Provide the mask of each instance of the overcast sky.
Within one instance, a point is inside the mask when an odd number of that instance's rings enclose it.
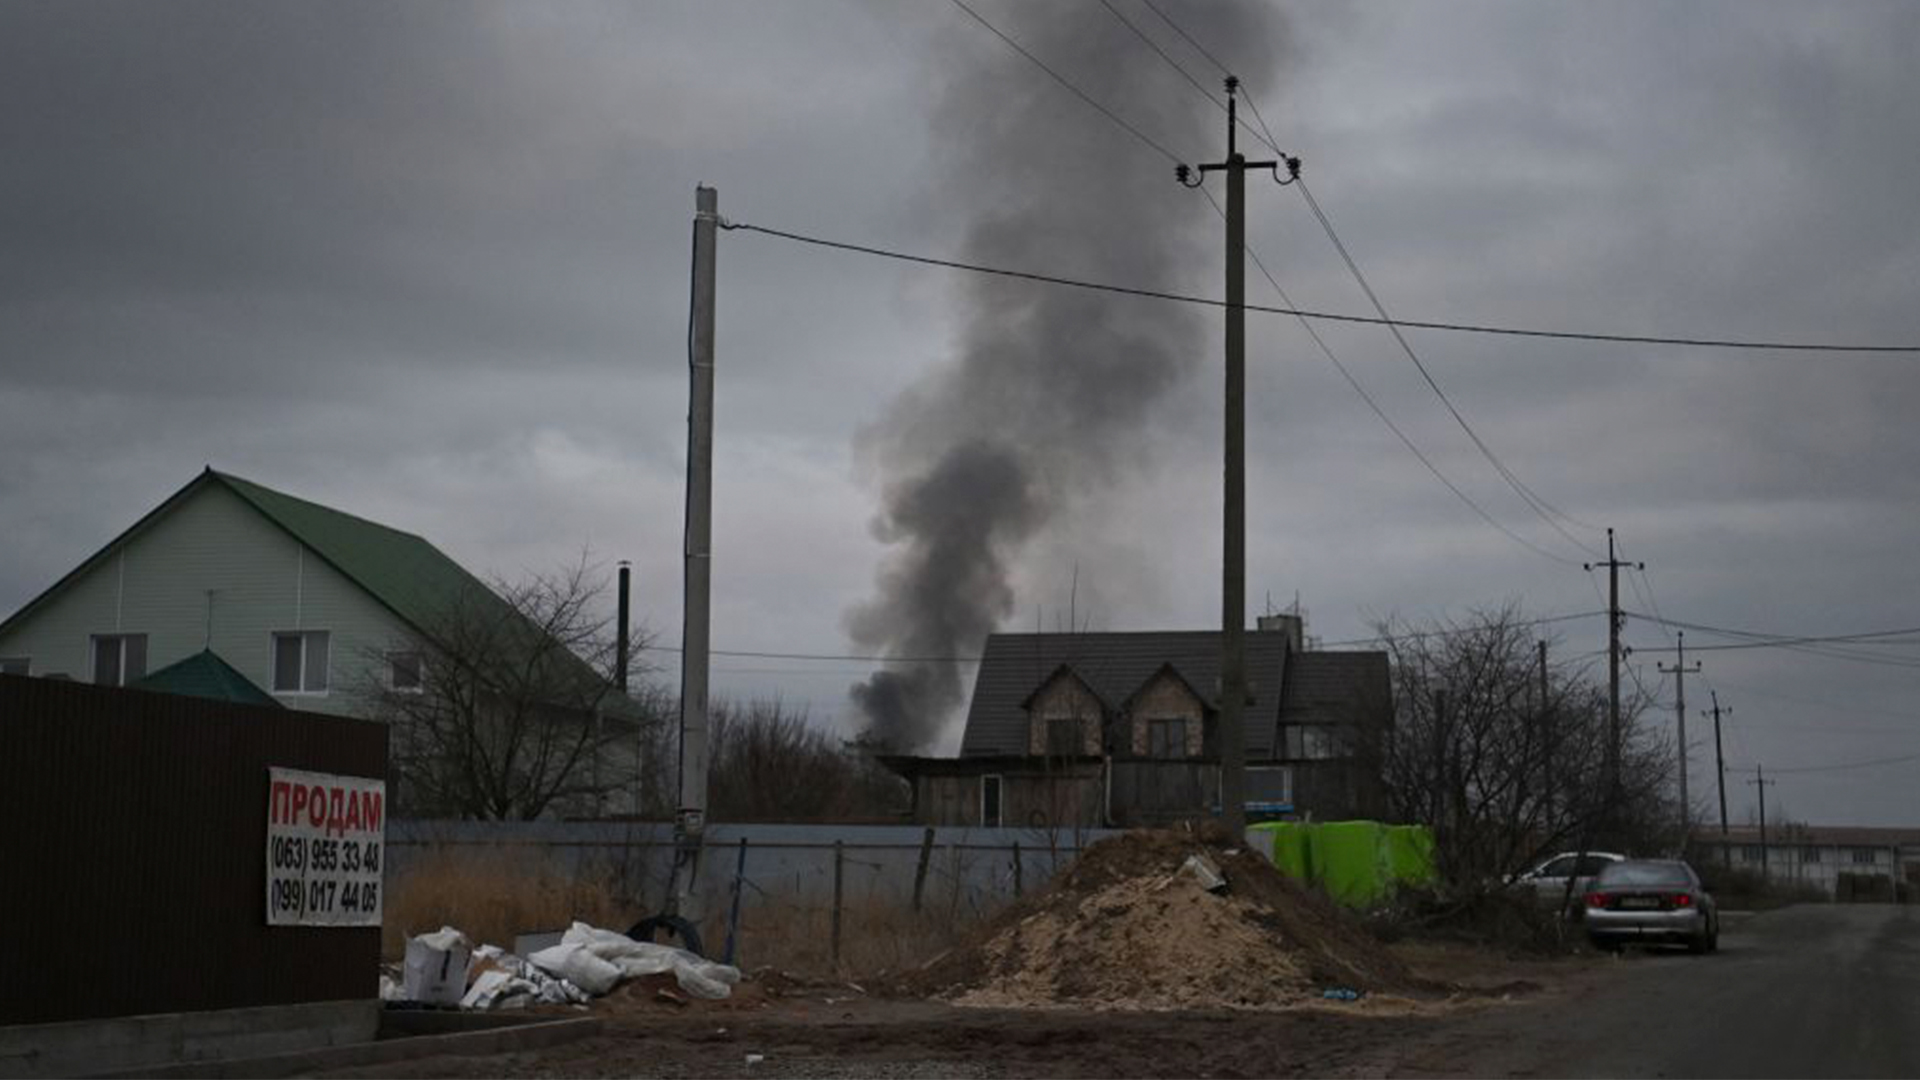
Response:
[[[22,604],[208,465],[425,536],[478,573],[515,577],[577,558],[634,561],[639,612],[667,646],[678,639],[690,224],[696,183],[715,185],[727,219],[931,255],[964,256],[1006,205],[1025,213],[1024,269],[1107,279],[1124,273],[1090,254],[1130,235],[1164,256],[1127,283],[1219,295],[1219,222],[1203,196],[1174,184],[1169,159],[1060,87],[952,3],[708,3],[621,4],[0,3],[0,526],[0,612]],[[1920,6],[1732,3],[1279,5],[1250,13],[1239,31],[1218,13],[1160,4],[1254,89],[1261,112],[1388,308],[1397,316],[1600,332],[1920,345]],[[1582,571],[1610,524],[1648,573],[1622,578],[1624,606],[1714,627],[1821,636],[1920,625],[1913,523],[1920,486],[1920,358],[1600,345],[1408,330],[1408,340],[1486,445],[1563,518],[1551,529],[1485,461],[1383,328],[1328,325],[1323,339],[1438,469],[1532,550],[1488,525],[1409,454],[1290,319],[1249,317],[1249,597],[1253,610],[1300,601],[1322,640],[1359,639],[1377,617],[1443,618],[1513,601],[1538,617],[1602,607],[1605,576]],[[720,242],[713,644],[732,651],[859,653],[848,612],[870,605],[891,548],[875,525],[910,430],[999,312],[966,277],[730,231]],[[1048,473],[1060,514],[1008,548],[1007,628],[1062,627],[1068,606],[1095,630],[1206,628],[1218,620],[1219,313],[1111,296],[1100,325],[1190,327],[1167,378],[1096,451],[1112,467]],[[1753,764],[1780,771],[1768,809],[1818,823],[1920,824],[1920,761],[1795,774],[1787,770],[1920,753],[1919,654],[1911,645],[1849,646],[1879,663],[1776,648],[1705,653],[1687,704],[1726,703],[1732,817],[1748,818]],[[978,0],[979,12],[1184,161],[1219,158],[1225,119],[1095,0],[1062,0],[1044,12]],[[1366,314],[1367,303],[1295,188],[1249,183],[1249,244],[1302,308]],[[852,725],[848,691],[873,665],[717,657],[715,692],[803,703],[822,724]],[[992,436],[1049,456],[1086,448],[1027,399]],[[1630,622],[1638,678],[1670,704],[1671,638],[1656,624]],[[1556,658],[1604,670],[1604,618],[1554,623]],[[1113,3],[1210,88],[1219,74],[1137,0]],[[1711,796],[1711,728],[1694,715],[1694,794]],[[1248,299],[1276,302],[1255,272]]]

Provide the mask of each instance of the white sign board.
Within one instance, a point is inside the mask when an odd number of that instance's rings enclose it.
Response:
[[[382,919],[382,869],[384,853],[384,780],[332,775],[270,767],[266,863],[267,871],[267,923],[273,925],[380,926]]]

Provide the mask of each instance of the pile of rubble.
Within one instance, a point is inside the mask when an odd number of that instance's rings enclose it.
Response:
[[[451,927],[410,939],[400,979],[382,975],[381,997],[388,1000],[486,1010],[541,1005],[580,1005],[613,991],[621,982],[653,976],[670,976],[684,995],[705,1000],[727,999],[742,978],[738,968],[710,961],[683,949],[635,939],[575,921],[556,944],[532,952],[524,958],[489,944],[474,949],[463,933]]]
[[[996,918],[969,942],[941,956],[907,978],[902,988],[966,1005],[1000,1007],[1062,1006],[1124,1009],[1273,1008],[1323,996],[1420,990],[1423,983],[1345,910],[1283,875],[1258,853],[1187,832],[1133,832],[1092,845],[1055,885]]]

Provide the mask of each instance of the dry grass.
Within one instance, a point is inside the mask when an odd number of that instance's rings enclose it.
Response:
[[[574,918],[594,925],[624,930],[640,916],[632,902],[617,895],[608,877],[562,875],[547,867],[532,867],[495,849],[448,849],[423,857],[398,878],[385,900],[382,952],[389,960],[401,957],[407,937],[452,925],[476,944],[491,943],[510,949],[516,934],[537,930],[566,928]]]
[[[448,848],[420,858],[398,877],[384,903],[383,955],[391,961],[403,955],[406,937],[453,925],[474,942],[511,948],[515,935],[536,930],[563,929],[576,919],[598,926],[622,931],[653,910],[615,886],[618,875],[611,872],[570,873],[544,861],[496,848]],[[886,895],[849,897],[841,913],[841,955],[837,966],[832,957],[832,906],[827,896],[760,895],[750,891],[743,905],[735,960],[746,969],[772,967],[798,976],[861,978],[916,965],[951,945],[976,919],[929,900],[927,912],[915,913],[906,902]],[[700,929],[707,954],[719,959],[727,943],[727,905],[722,901],[703,919]]]

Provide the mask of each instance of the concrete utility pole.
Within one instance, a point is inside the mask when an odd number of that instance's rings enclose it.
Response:
[[[1765,796],[1766,787],[1777,782],[1764,779],[1763,766],[1756,764],[1756,779],[1747,782],[1758,788],[1759,806],[1759,819],[1762,871],[1763,880],[1768,877],[1768,853]]]
[[[1731,707],[1723,709],[1717,701],[1717,691],[1710,691],[1713,707],[1702,715],[1711,715],[1714,722],[1714,736],[1720,821],[1720,829],[1723,840],[1723,851],[1728,833],[1728,814],[1724,781],[1725,777],[1725,769],[1721,736],[1721,717],[1723,712],[1730,713]]]
[[[1597,566],[1607,566],[1610,576],[1609,601],[1609,720],[1606,765],[1607,816],[1610,823],[1619,796],[1621,739],[1620,720],[1620,671],[1621,649],[1620,635],[1625,623],[1619,607],[1618,571],[1623,565],[1644,570],[1645,564],[1624,563],[1615,556],[1614,529],[1608,528],[1608,558],[1605,563],[1583,565],[1589,572]]]
[[[714,407],[717,190],[700,185],[696,191],[690,373],[690,405],[684,549],[684,590],[681,689],[679,792],[675,822],[677,891],[669,901],[669,913],[691,918],[698,916],[685,910],[693,899],[707,806],[712,474]]]
[[[1280,160],[1248,161],[1237,149],[1237,78],[1230,76],[1224,81],[1228,96],[1227,157],[1224,162],[1198,165],[1198,177],[1185,165],[1177,166],[1176,177],[1183,185],[1198,187],[1208,172],[1225,171],[1227,178],[1225,276],[1226,298],[1222,644],[1219,741],[1221,752],[1221,796],[1224,822],[1236,838],[1245,828],[1245,744],[1243,712],[1247,693],[1244,648],[1245,596],[1245,330],[1244,298],[1245,228],[1244,195],[1246,171],[1266,168],[1284,185],[1298,176],[1299,159],[1286,157],[1287,179],[1279,179]]]
[[[1688,754],[1684,689],[1684,677],[1688,672],[1697,673],[1701,671],[1701,665],[1697,660],[1690,669],[1684,659],[1684,630],[1676,633],[1676,664],[1671,668],[1657,664],[1657,670],[1664,674],[1674,674],[1676,679],[1676,711],[1678,748],[1680,816],[1683,831],[1682,842],[1683,850],[1690,841],[1691,813],[1688,785]]]

